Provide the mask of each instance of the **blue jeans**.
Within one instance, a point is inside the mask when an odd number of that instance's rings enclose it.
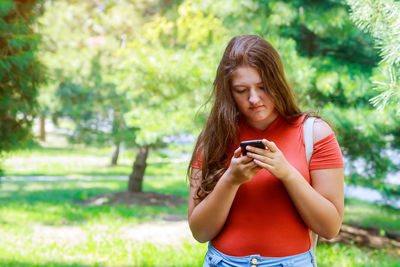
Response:
[[[313,253],[312,248],[307,252],[291,256],[281,257],[262,257],[259,255],[253,255],[241,257],[236,257],[227,255],[222,253],[217,250],[209,243],[208,246],[208,250],[205,256],[203,267],[240,267],[244,266],[251,267],[279,267],[277,266],[286,267],[315,267],[315,261]]]

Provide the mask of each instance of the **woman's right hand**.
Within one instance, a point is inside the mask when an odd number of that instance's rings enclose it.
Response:
[[[227,171],[229,175],[224,176],[221,178],[225,178],[227,183],[228,182],[234,185],[239,185],[246,182],[250,181],[254,177],[258,171],[263,169],[253,162],[253,159],[247,156],[242,156],[241,149],[239,146],[235,151],[233,156],[229,167]]]

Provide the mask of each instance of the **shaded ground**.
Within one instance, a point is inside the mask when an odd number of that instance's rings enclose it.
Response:
[[[151,241],[155,243],[167,244],[178,243],[184,240],[191,242],[195,242],[190,232],[186,219],[179,216],[170,216],[163,218],[162,222],[147,223],[135,226],[129,229],[125,229],[125,233],[127,233],[127,237],[140,241]],[[370,227],[366,228],[361,226],[344,224],[341,228],[339,235],[333,239],[328,241],[322,238],[319,239],[319,243],[339,243],[356,245],[362,247],[367,247],[375,249],[386,248],[393,249],[393,253],[400,256],[400,234],[387,232],[381,234],[379,229]],[[85,205],[124,204],[128,205],[161,206],[175,207],[187,203],[187,200],[179,196],[162,194],[153,192],[130,193],[126,192],[118,192],[89,198],[82,203]]]

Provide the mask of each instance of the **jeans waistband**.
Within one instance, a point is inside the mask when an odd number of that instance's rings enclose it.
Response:
[[[218,266],[252,266],[263,267],[282,266],[286,267],[293,266],[297,266],[306,267],[310,266],[315,267],[315,261],[313,252],[311,248],[306,252],[290,256],[280,257],[263,257],[257,254],[242,257],[238,257],[227,255],[215,249],[209,242],[208,247],[208,253],[207,251],[205,262],[213,263],[205,266],[215,266],[219,263],[222,263]]]

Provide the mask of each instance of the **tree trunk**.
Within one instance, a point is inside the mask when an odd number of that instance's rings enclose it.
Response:
[[[112,153],[112,157],[111,161],[110,166],[114,166],[117,165],[119,155],[120,143],[121,142],[116,142],[113,144]]]
[[[39,119],[40,133],[40,139],[43,141],[47,140],[46,139],[45,122],[45,117],[44,115],[40,115]]]
[[[139,147],[136,158],[134,163],[133,170],[130,176],[129,177],[128,192],[134,193],[138,192],[142,192],[142,184],[146,166],[146,162],[148,154],[149,147],[150,146],[147,145]]]

